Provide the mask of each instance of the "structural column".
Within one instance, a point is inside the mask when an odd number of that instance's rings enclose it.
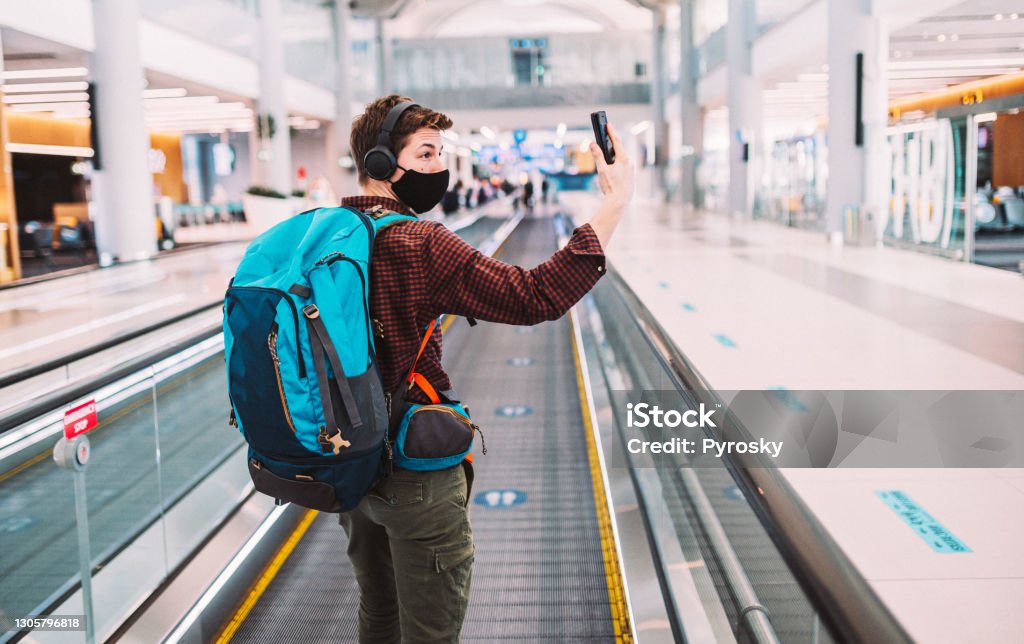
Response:
[[[680,0],[680,78],[682,166],[680,191],[682,205],[687,208],[698,208],[702,206],[697,180],[697,173],[703,148],[703,122],[697,94],[697,52],[694,46],[694,24],[695,0]]]
[[[652,119],[654,137],[655,163],[654,167],[655,179],[654,185],[661,198],[667,200],[667,182],[666,171],[668,152],[668,124],[665,117],[665,101],[666,97],[665,84],[666,70],[665,51],[666,13],[664,6],[659,4],[652,9],[652,27],[653,39],[651,89]]]
[[[7,149],[8,135],[6,115],[0,106],[0,284],[20,278],[20,255],[18,243],[18,226],[14,196],[14,187],[10,153]],[[0,37],[0,78],[3,77],[4,66],[2,42]],[[4,94],[0,91],[0,101]]]
[[[349,35],[350,8],[348,0],[336,0],[334,4],[335,66],[335,105],[334,120],[327,130],[327,168],[328,180],[339,197],[355,193],[357,188],[354,175],[340,164],[341,159],[350,154],[350,139],[352,116],[351,112],[352,94],[351,67],[351,43]]]
[[[828,180],[826,204],[826,232],[837,237],[842,234],[847,212],[855,213],[865,208],[879,218],[886,212],[887,189],[886,162],[888,154],[885,131],[888,117],[886,68],[888,60],[888,30],[879,15],[878,3],[871,0],[828,0],[828,63],[829,67],[828,118]],[[858,79],[858,54],[862,54],[861,73]]]
[[[384,95],[390,94],[394,92],[392,85],[392,55],[391,42],[388,33],[386,18],[378,17],[375,20],[375,29],[377,52],[377,78],[379,94]]]
[[[280,0],[260,0],[260,66],[259,70],[260,92],[257,117],[262,123],[262,145],[257,156],[259,162],[254,170],[259,182],[285,194],[291,192],[291,153],[290,133],[284,87],[284,53],[280,35],[282,22],[280,11]]]
[[[93,111],[91,115],[96,147],[92,183],[96,208],[94,218],[96,240],[100,264],[149,258],[156,252],[155,213],[151,174],[149,170],[149,137],[146,129],[142,96],[144,77],[139,54],[139,12],[137,0],[92,0],[95,48],[92,59]]]
[[[757,143],[760,136],[760,90],[752,72],[752,47],[756,26],[754,0],[729,0],[729,8],[726,37],[729,126],[729,165],[730,171],[729,210],[732,215],[752,216],[754,174],[752,168]]]

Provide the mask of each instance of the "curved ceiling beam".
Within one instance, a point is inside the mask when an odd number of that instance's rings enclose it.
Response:
[[[596,21],[606,30],[613,31],[617,29],[618,25],[612,18],[602,11],[598,10],[591,5],[583,8],[573,2],[561,2],[556,0],[543,3],[547,6],[552,6],[564,9],[585,18]],[[429,22],[423,30],[423,36],[429,36],[435,34],[441,26],[473,5],[480,3],[473,0],[464,0],[458,4],[457,8],[444,12]]]

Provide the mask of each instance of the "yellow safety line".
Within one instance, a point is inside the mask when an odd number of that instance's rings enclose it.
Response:
[[[215,640],[216,644],[228,643],[246,618],[300,541],[319,512],[315,510],[308,510],[287,540],[282,545],[250,590],[246,598]]]
[[[52,450],[47,450],[24,462],[12,469],[0,475],[0,483],[8,479],[30,467],[44,460],[52,455]]]
[[[569,318],[569,326],[573,349],[573,358],[587,445],[587,449],[600,535],[609,600],[617,642],[632,643],[634,639],[629,621],[629,614],[616,546],[611,525],[611,519],[593,429],[593,424],[583,376],[579,352],[571,318]]]

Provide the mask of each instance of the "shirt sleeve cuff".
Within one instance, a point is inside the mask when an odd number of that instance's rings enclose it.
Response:
[[[565,249],[574,255],[582,255],[594,258],[598,273],[604,274],[606,270],[605,254],[599,239],[589,223],[587,223],[575,229]]]

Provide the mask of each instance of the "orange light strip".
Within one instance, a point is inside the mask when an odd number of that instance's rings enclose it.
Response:
[[[977,104],[992,99],[1024,94],[1024,71],[1015,73],[973,81],[953,86],[939,92],[915,96],[890,103],[889,112],[891,118],[899,119],[902,114],[912,111],[934,112],[943,108],[969,104]]]

